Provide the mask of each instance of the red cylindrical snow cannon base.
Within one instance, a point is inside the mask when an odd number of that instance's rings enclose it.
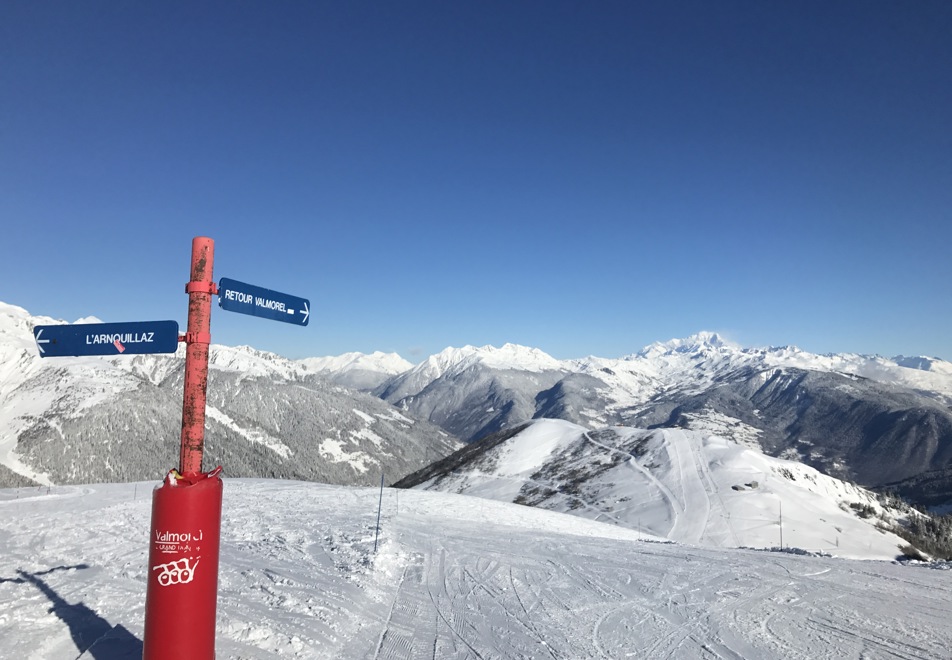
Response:
[[[181,659],[215,660],[215,632],[221,517],[223,485],[219,467],[210,473],[182,476],[172,470],[161,486],[154,489],[148,567],[143,660]]]

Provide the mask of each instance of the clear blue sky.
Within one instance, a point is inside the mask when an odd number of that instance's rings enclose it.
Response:
[[[216,274],[311,299],[312,321],[306,329],[214,309],[213,342],[250,345],[293,357],[394,350],[414,362],[447,346],[517,343],[538,347],[559,358],[627,355],[653,342],[712,329],[748,346],[793,344],[815,352],[952,355],[952,1],[762,2],[474,2],[43,2],[8,0],[0,4],[0,300],[67,321],[92,314],[108,322],[173,319],[185,326],[190,239],[201,234],[216,239]]]

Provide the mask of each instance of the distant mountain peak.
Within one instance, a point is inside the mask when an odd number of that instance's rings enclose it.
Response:
[[[646,347],[636,355],[640,357],[648,358],[674,354],[694,353],[700,351],[725,348],[740,350],[740,346],[727,340],[717,332],[702,331],[685,338],[677,338],[662,342],[655,342]]]
[[[439,364],[443,367],[441,374],[453,367],[465,369],[477,363],[487,368],[505,370],[519,370],[536,372],[563,369],[562,363],[540,349],[512,343],[507,343],[500,347],[489,345],[478,347],[468,345],[460,349],[449,348],[438,354]]]
[[[395,375],[411,369],[414,365],[396,353],[385,353],[378,350],[370,354],[358,352],[350,352],[337,356],[306,358],[298,361],[310,371],[318,373],[327,372],[345,373],[357,370],[371,371],[389,375]]]
[[[19,306],[0,301],[0,315],[21,318],[27,318],[31,316],[27,310]]]
[[[908,356],[898,355],[892,359],[898,365],[904,367],[926,371],[931,370],[934,362],[933,359],[923,356]]]
[[[892,361],[901,367],[944,375],[945,376],[952,376],[952,364],[941,359],[922,356],[909,357],[900,355],[895,357]]]

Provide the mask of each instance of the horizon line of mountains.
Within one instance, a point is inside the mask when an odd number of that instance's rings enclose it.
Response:
[[[891,488],[914,502],[932,505],[952,501],[952,364],[935,358],[865,356],[853,354],[815,355],[792,347],[745,349],[706,331],[688,338],[655,343],[628,357],[558,360],[537,349],[515,345],[449,348],[414,365],[393,354],[375,353],[292,360],[248,347],[211,346],[207,455],[212,462],[230,462],[232,476],[269,476],[361,484],[374,483],[384,469],[391,483],[473,441],[537,418],[562,419],[592,429],[618,425],[639,428],[677,428],[709,432],[776,457],[797,460],[832,476],[873,488]],[[181,354],[106,358],[39,359],[32,336],[32,326],[57,322],[0,302],[0,484],[150,479],[175,465],[181,412]]]

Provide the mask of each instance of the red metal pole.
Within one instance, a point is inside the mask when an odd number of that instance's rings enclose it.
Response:
[[[184,476],[201,474],[203,451],[210,329],[211,297],[216,288],[212,278],[214,253],[214,241],[206,237],[195,237],[192,243],[191,279],[186,288],[189,298],[189,309],[186,339],[187,343],[180,459],[180,473]]]
[[[143,660],[214,660],[218,569],[223,485],[220,476],[221,466],[208,473],[202,473],[202,463],[210,333],[211,296],[217,292],[212,276],[214,244],[211,238],[197,237],[192,242],[191,280],[186,287],[189,298],[188,327],[184,339],[187,343],[180,461],[179,470],[171,470],[153,494],[143,652]]]

